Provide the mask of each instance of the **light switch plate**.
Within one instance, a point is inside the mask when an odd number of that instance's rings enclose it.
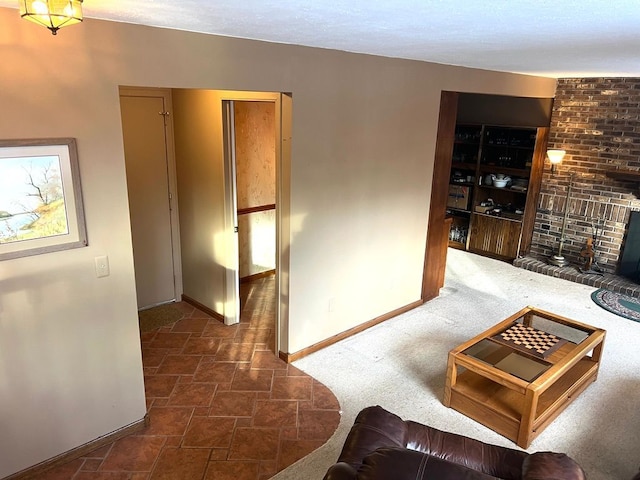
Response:
[[[99,278],[108,276],[110,273],[108,256],[99,256],[95,258],[95,264],[96,276]]]

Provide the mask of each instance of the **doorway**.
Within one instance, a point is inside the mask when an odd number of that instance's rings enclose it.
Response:
[[[176,186],[172,126],[169,117],[171,113],[171,91],[163,89],[124,89],[120,90],[120,101],[130,214],[137,300],[139,310],[178,300],[181,292],[179,233],[176,203]]]
[[[277,305],[277,271],[276,267],[277,257],[277,189],[278,141],[277,114],[278,98],[265,98],[227,99],[223,97],[222,106],[223,114],[225,206],[225,221],[228,238],[228,250],[234,257],[234,263],[226,270],[224,323],[252,322],[252,318],[262,318],[260,305]],[[272,316],[276,322],[269,328],[274,334],[270,336],[269,347],[277,354],[277,314]]]
[[[229,185],[235,186],[235,172],[229,176],[227,157],[228,146],[236,143],[227,136],[223,104],[228,101],[246,102],[250,104],[266,102],[273,106],[275,154],[275,201],[267,208],[264,203],[254,204],[242,213],[250,215],[262,213],[254,210],[270,209],[275,221],[275,229],[269,237],[270,243],[275,244],[275,275],[271,275],[275,291],[275,346],[270,346],[278,356],[288,345],[288,282],[290,239],[290,172],[292,104],[290,95],[271,92],[245,92],[193,89],[167,89],[169,103],[153,105],[155,114],[169,113],[166,129],[169,188],[169,204],[172,217],[171,230],[175,230],[172,255],[174,260],[181,260],[175,270],[176,299],[181,299],[227,324],[237,323],[240,319],[239,265],[237,208],[229,198]],[[141,96],[157,96],[159,89],[141,89]],[[179,192],[180,225],[178,230],[176,205]],[[230,295],[235,296],[238,306],[228,301]],[[252,228],[260,231],[262,222]],[[263,275],[263,271],[248,274]],[[167,108],[157,110],[162,104]],[[231,253],[235,244],[235,255]],[[261,261],[256,264],[264,267]]]

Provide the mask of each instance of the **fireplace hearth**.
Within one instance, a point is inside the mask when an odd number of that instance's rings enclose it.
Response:
[[[515,259],[513,265],[519,268],[566,280],[591,286],[595,288],[603,288],[637,298],[640,298],[640,284],[636,283],[625,277],[608,273],[597,274],[581,272],[577,266],[571,266],[559,267],[549,264],[546,258],[538,258],[530,256]]]

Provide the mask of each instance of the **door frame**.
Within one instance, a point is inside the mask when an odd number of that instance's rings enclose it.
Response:
[[[444,270],[446,266],[446,255],[443,255],[447,248],[448,233],[445,221],[450,169],[451,167],[459,93],[449,91],[441,91],[441,97],[434,160],[434,166],[431,189],[430,209],[426,242],[421,300],[426,302],[438,296],[444,276]]]
[[[270,102],[275,104],[275,126],[276,146],[275,157],[276,179],[276,208],[275,212],[276,220],[276,283],[275,354],[282,357],[288,348],[288,314],[290,231],[290,184],[292,109],[292,98],[290,94],[276,92],[220,91],[222,103],[221,108],[223,127],[226,121],[224,109],[227,103],[237,101]],[[236,243],[236,248],[228,251],[235,251],[235,263],[237,263],[237,233],[233,231],[237,224],[226,219],[237,218],[237,212],[231,212],[235,205],[230,196],[231,192],[227,185],[227,174],[234,170],[231,164],[231,148],[226,144],[229,140],[225,131],[223,140],[225,181],[224,205],[225,215],[225,236],[229,242],[232,238]],[[225,279],[225,308],[230,300],[234,303],[232,289],[238,294],[233,284],[239,284],[239,271],[237,267],[232,276],[228,270]],[[239,322],[240,311],[236,317]],[[225,312],[225,323],[227,323],[227,316]]]
[[[178,203],[178,197],[176,163],[174,144],[173,111],[171,89],[167,88],[119,86],[119,98],[124,96],[135,97],[162,97],[164,104],[165,112],[157,112],[164,115],[165,135],[165,149],[167,161],[167,172],[169,192],[170,219],[174,280],[174,301],[180,301],[183,293],[182,271]]]
[[[223,314],[224,325],[231,325],[239,323],[241,314],[239,286],[239,251],[237,201],[237,163],[235,143],[236,134],[235,129],[235,113],[234,106],[236,100],[230,100],[222,98],[222,121],[224,160],[223,170],[224,196],[224,228],[225,268]]]

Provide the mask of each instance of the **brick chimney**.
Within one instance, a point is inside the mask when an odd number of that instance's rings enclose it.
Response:
[[[572,264],[580,265],[584,260],[580,255],[588,237],[598,233],[595,245],[597,265],[606,273],[616,273],[631,211],[640,210],[638,195],[640,191],[640,78],[575,78],[559,80],[553,109],[548,149],[565,149],[567,154],[552,176],[548,159],[546,162],[530,253],[535,258],[547,258],[557,252],[564,213],[568,207],[563,254]],[[573,185],[568,204],[566,198],[569,181]]]

